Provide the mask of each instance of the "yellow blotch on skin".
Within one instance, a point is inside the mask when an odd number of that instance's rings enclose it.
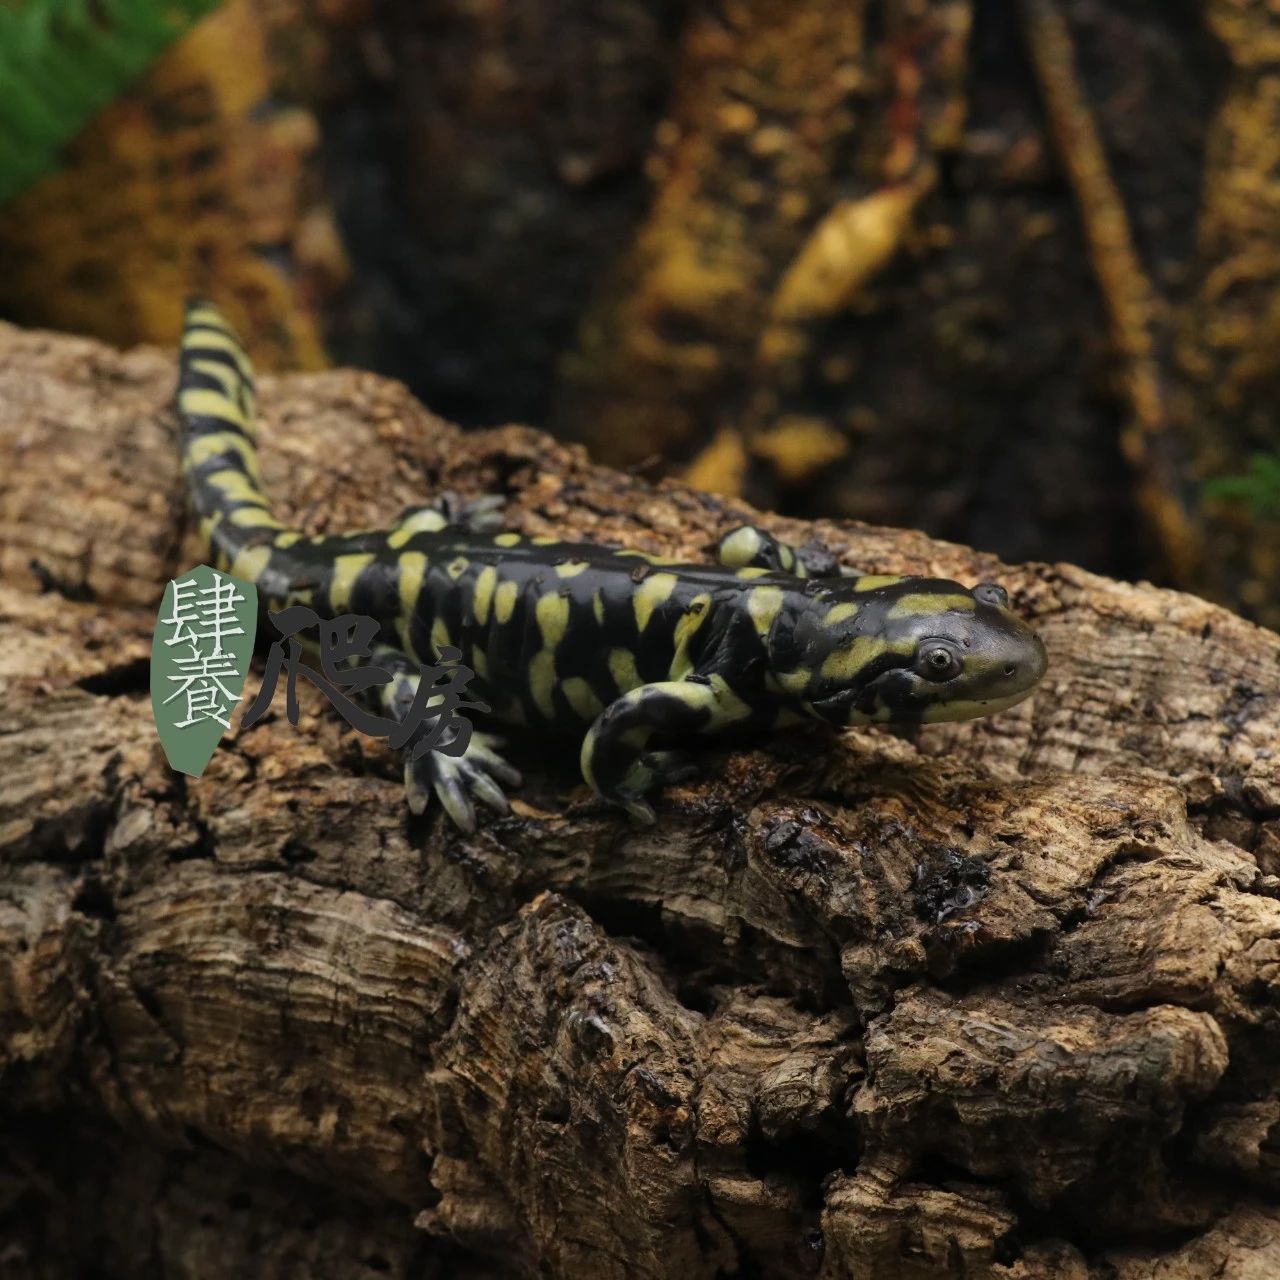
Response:
[[[414,512],[401,521],[400,528],[407,529],[417,532],[437,532],[447,527],[447,521],[442,512],[433,508],[426,507]]]
[[[494,613],[496,621],[501,625],[509,621],[513,614],[518,595],[518,587],[514,581],[507,580],[500,583],[497,587],[494,594]]]
[[[555,661],[553,651],[544,650],[533,657],[529,666],[529,689],[535,704],[543,715],[549,719],[554,717]]]
[[[554,593],[540,596],[535,605],[535,615],[545,648],[531,659],[529,670],[529,686],[534,702],[545,717],[551,719],[555,714],[554,693],[556,680],[555,653],[567,630],[570,612],[570,603],[567,597]]]
[[[719,558],[721,563],[727,567],[738,568],[748,565],[762,547],[762,540],[758,531],[750,526],[743,526],[725,537],[719,546]]]
[[[615,648],[610,651],[608,662],[610,674],[620,694],[625,693],[641,684],[634,656],[629,650]]]
[[[856,579],[854,583],[855,591],[868,591],[881,587],[895,585],[903,581],[902,576],[890,575],[865,575]]]
[[[506,548],[510,548],[519,544],[521,540],[520,535],[509,532],[496,535],[493,540],[495,545]]]
[[[905,595],[896,601],[887,614],[891,618],[926,616],[949,611],[974,612],[976,603],[969,594],[953,593],[917,593]]]
[[[190,363],[191,370],[213,378],[221,384],[224,393],[230,398],[235,398],[239,393],[240,388],[245,385],[243,378],[235,370],[216,360],[193,358]]]
[[[677,576],[670,574],[654,574],[644,579],[633,595],[633,605],[637,626],[641,633],[645,630],[655,609],[669,598],[677,584]]]
[[[443,648],[451,646],[452,642],[447,625],[442,618],[437,617],[433,622],[430,637],[433,648],[438,656]]]
[[[469,566],[469,561],[463,556],[458,556],[446,566],[446,572],[451,580],[457,581]]]
[[[339,556],[334,561],[331,579],[328,586],[328,594],[331,605],[335,611],[346,610],[349,606],[352,590],[359,575],[374,559],[373,553],[358,553]]]
[[[765,567],[759,567],[758,566],[738,569],[735,576],[741,579],[753,579],[768,575],[772,571]]]
[[[776,587],[762,587],[748,591],[747,604],[748,610],[760,637],[766,637],[780,612],[784,601],[783,591]]]
[[[211,328],[225,334],[231,335],[230,327],[215,306],[205,303],[193,306],[189,311],[187,318],[190,325]],[[235,350],[240,350],[237,343]]]
[[[399,573],[398,578],[400,605],[397,630],[406,653],[413,653],[410,641],[410,621],[415,613],[422,588],[428,562],[427,556],[419,552],[409,552],[400,556],[398,563]]]
[[[278,529],[283,528],[282,523],[277,519],[263,506],[254,506],[240,507],[228,515],[228,520],[237,526],[252,528],[269,528]]]
[[[730,687],[723,676],[717,674],[710,677],[710,688],[714,695],[714,699],[711,703],[712,719],[712,728],[745,718],[750,714],[750,708]],[[703,706],[707,705],[706,686],[690,685],[686,701],[693,702]]]
[[[257,457],[255,448],[240,434],[228,431],[205,434],[192,438],[186,450],[183,466],[188,470],[229,451],[236,453],[246,469],[256,481],[258,474]]]
[[[690,603],[685,613],[676,626],[674,632],[675,651],[669,671],[670,680],[682,680],[693,667],[688,655],[689,645],[710,612],[711,596],[704,593],[695,597]]]
[[[283,549],[287,548],[295,544],[300,540],[302,535],[296,531],[289,531],[279,534],[274,541],[274,545],[278,548]]]
[[[605,609],[602,591],[598,590],[593,593],[592,602],[593,614],[598,625],[603,626],[605,618]]]
[[[834,606],[827,612],[822,621],[824,626],[833,626],[856,617],[858,610],[858,606],[851,602],[844,602]]]
[[[580,753],[580,770],[585,781],[597,793],[599,789],[592,767],[597,733],[593,727],[584,737]]]
[[[563,638],[567,630],[570,613],[570,603],[567,597],[554,593],[540,596],[535,606],[535,616],[539,626],[545,648],[553,651]]]
[[[180,409],[183,414],[191,416],[201,416],[224,420],[242,428],[248,428],[249,422],[237,404],[224,393],[207,388],[188,388],[180,394]]]
[[[229,570],[234,576],[256,582],[269,563],[271,552],[269,544],[243,549],[237,554]]]
[[[440,512],[430,508],[424,508],[403,519],[388,536],[387,541],[390,547],[397,549],[407,544],[416,534],[424,532],[437,532],[446,527],[446,520]]]
[[[241,471],[227,468],[213,473],[207,477],[207,482],[216,487],[229,498],[238,501],[262,502],[263,496],[255,484]]]
[[[213,318],[201,319],[193,314],[192,323],[215,328],[220,332],[202,332],[190,334],[183,344],[183,349],[191,351],[216,351],[231,355],[242,375],[247,379],[252,375],[248,361],[240,344],[228,334],[224,325],[215,322]]]
[[[801,696],[807,691],[812,674],[806,669],[802,668],[795,671],[779,673],[776,678],[782,689],[794,696]]]
[[[584,561],[571,561],[560,564],[555,567],[556,575],[563,579],[571,578],[585,571],[589,566],[589,562]]]
[[[580,677],[572,677],[563,681],[561,686],[566,699],[577,715],[583,720],[591,721],[604,710],[604,705],[596,695],[587,681]]]
[[[849,645],[836,650],[827,657],[821,668],[821,675],[832,680],[846,682],[850,681],[871,661],[887,652],[911,652],[912,642],[908,641],[901,644],[891,644],[878,636],[859,636]]]
[[[497,583],[497,571],[491,566],[485,566],[478,575],[474,586],[473,605],[474,616],[481,625],[487,624],[494,593]]]

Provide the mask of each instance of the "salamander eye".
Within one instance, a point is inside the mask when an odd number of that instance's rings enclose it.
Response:
[[[915,664],[917,672],[926,679],[939,682],[950,680],[960,674],[962,663],[960,657],[948,643],[935,640],[926,642],[920,647]]]
[[[979,602],[1004,608],[1008,606],[1009,600],[1008,593],[1002,586],[992,583],[982,583],[973,589],[972,595]]]

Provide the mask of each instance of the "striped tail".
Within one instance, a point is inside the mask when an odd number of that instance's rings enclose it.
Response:
[[[255,426],[256,399],[251,364],[233,329],[211,304],[195,299],[188,304],[183,334],[177,404],[181,430],[182,464],[203,535],[219,567],[256,582],[266,568],[273,548],[286,546],[296,540],[272,514],[261,484]]]

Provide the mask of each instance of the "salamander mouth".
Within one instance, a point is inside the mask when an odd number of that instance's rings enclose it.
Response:
[[[988,716],[1007,710],[1025,700],[1034,692],[1035,685],[1003,696],[981,699],[977,698],[938,702],[925,709],[922,719],[924,723],[948,723]]]
[[[884,690],[885,697],[878,696],[875,685],[868,689],[845,689],[811,703],[813,710],[820,718],[841,725],[849,725],[851,716],[858,713],[872,720],[886,720],[891,723],[944,723],[983,717],[1007,710],[1028,698],[1035,690],[1037,681],[1009,692],[988,697],[966,695],[958,688],[954,697],[904,697],[901,691]],[[941,693],[941,686],[932,687]]]

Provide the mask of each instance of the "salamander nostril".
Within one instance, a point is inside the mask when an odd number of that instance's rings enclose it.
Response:
[[[1004,675],[1007,677],[1012,677],[1017,672],[1017,667],[1015,663],[1007,663],[1004,668]]]

